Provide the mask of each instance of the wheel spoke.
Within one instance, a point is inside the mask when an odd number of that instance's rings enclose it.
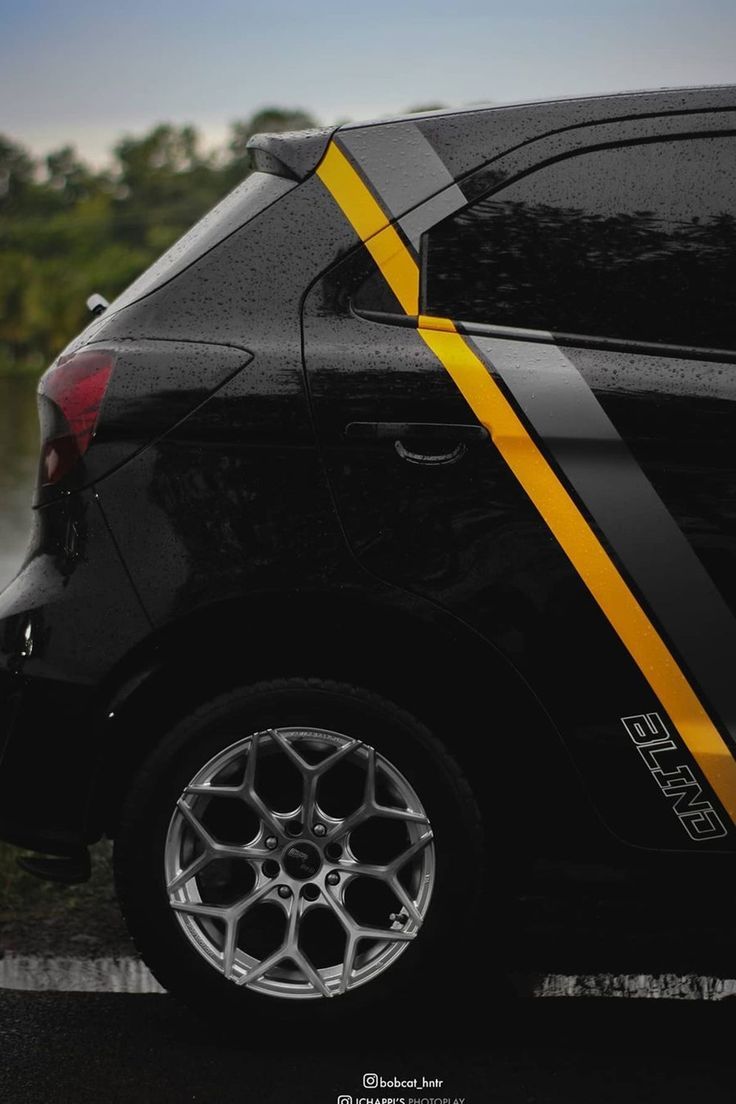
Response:
[[[170,894],[176,892],[181,886],[185,884],[205,867],[211,860],[211,855],[209,851],[205,851],[199,856],[183,871],[174,878],[167,886],[167,890]]]
[[[231,905],[229,909],[236,921],[239,921],[251,907],[257,903],[274,890],[274,884],[271,880],[258,887],[258,885],[242,898],[235,904]]]
[[[361,746],[361,740],[353,739],[330,755],[319,763],[314,766],[314,772],[320,776],[336,765],[336,763],[351,754],[357,747]]]
[[[426,848],[433,838],[433,833],[431,829],[413,843],[403,852],[388,864],[386,868],[389,872],[396,873],[408,862]]]
[[[398,876],[394,876],[390,881],[391,888],[412,921],[418,926],[422,924],[422,917],[414,902],[409,894],[399,881]]]
[[[254,733],[251,738],[250,744],[246,760],[246,767],[241,788],[244,791],[250,791],[254,790],[255,780],[256,761],[259,745],[260,733]]]
[[[231,980],[237,945],[238,922],[230,918],[226,925],[226,931],[225,942],[223,948],[223,973],[228,980]]]
[[[295,963],[310,983],[324,996],[329,997],[333,995],[319,973],[313,966],[299,946],[299,929],[303,906],[303,900],[295,896],[292,900],[283,957],[289,959]]]
[[[177,808],[180,813],[200,840],[211,853],[215,850],[217,845],[214,839],[184,800],[180,798],[177,802]]]
[[[407,932],[391,929],[381,929],[360,925],[348,912],[344,905],[339,900],[328,893],[325,896],[338,919],[341,923],[350,937],[356,940],[363,938],[380,940],[390,942],[406,942],[413,941],[416,936],[417,932]]]
[[[205,784],[190,784],[185,788],[184,793],[200,796],[214,796],[240,798],[242,786],[233,787]]]
[[[302,757],[291,744],[282,733],[272,729],[267,732],[302,774],[311,770],[311,766]]]
[[[352,831],[371,816],[371,811],[364,804],[360,806],[341,822],[330,829],[327,837],[329,841],[335,841],[343,839]]]
[[[256,847],[246,844],[223,844],[216,840],[209,832],[191,808],[182,798],[177,803],[177,809],[198,837],[205,848],[205,855],[199,857],[192,863],[192,872],[185,881],[214,858],[225,858],[257,861],[269,858],[271,853],[268,849]],[[172,888],[177,888],[182,882],[177,881],[177,885]],[[193,869],[196,864],[197,870]]]
[[[244,799],[267,827],[277,838],[281,838],[283,834],[283,829],[272,812],[259,796],[254,792],[244,795]]]
[[[302,792],[301,815],[305,825],[311,825],[314,819],[314,813],[316,806],[316,790],[318,778],[314,766],[306,762],[282,733],[271,729],[271,736],[287,757],[296,767],[302,777]]]
[[[317,787],[319,779],[338,762],[345,758],[361,743],[357,740],[352,740],[332,753],[319,763],[311,764],[304,759],[285,736],[279,730],[269,730],[269,734],[299,771],[302,777],[302,798],[301,813],[304,823],[309,825],[313,823],[317,806]]]
[[[388,867],[384,866],[349,860],[342,860],[335,864],[336,869],[347,878],[351,877],[363,876],[384,881],[390,880],[391,875]]]
[[[347,933],[349,938],[357,940],[360,936],[360,927],[347,910],[338,897],[327,891],[324,891],[323,896],[326,901]]]
[[[257,793],[255,787],[256,762],[260,744],[260,737],[265,733],[256,733],[252,736],[246,763],[246,768],[242,785],[239,790],[240,796],[257,814],[263,822],[276,837],[281,838],[283,834],[281,826],[272,812]]]
[[[378,763],[375,748],[367,747],[366,775],[362,803],[346,818],[339,824],[334,826],[329,834],[329,839],[334,840],[343,838],[358,826],[372,817],[400,820],[429,826],[429,820],[425,813],[415,811],[409,808],[403,809],[379,804],[376,798],[376,783]]]
[[[287,931],[281,946],[265,959],[252,967],[236,982],[241,986],[250,984],[267,974],[272,968],[288,959],[299,969],[310,984],[325,997],[332,998],[333,994],[319,972],[311,963],[299,946],[298,942],[302,903],[298,897],[292,897],[288,913]]]
[[[214,919],[228,920],[229,910],[221,906],[212,905],[208,905],[202,902],[174,900],[169,902],[174,911],[183,912],[189,914],[202,916]]]
[[[412,920],[419,926],[422,922],[422,917],[414,902],[398,878],[398,871],[408,862],[423,850],[433,838],[431,830],[409,847],[390,863],[382,865],[365,863],[347,860],[335,865],[345,878],[363,877],[374,878],[388,884]]]
[[[298,944],[299,924],[301,908],[301,898],[293,894],[287,905],[287,915],[288,919],[287,930],[285,938],[285,953],[289,953],[298,950]]]
[[[374,747],[368,749],[366,777],[364,791],[364,796],[363,807],[373,809],[376,807],[375,785],[376,781],[376,753]]]
[[[340,994],[344,994],[349,988],[354,966],[358,943],[358,936],[353,934],[348,934],[347,943],[341,976],[340,985]]]
[[[416,938],[417,932],[409,932],[392,929],[385,929],[366,927],[360,930],[360,937],[391,942],[411,942]]]
[[[237,979],[237,985],[242,986],[248,985],[257,980],[264,975],[284,958],[283,948],[279,948],[261,962],[257,962],[245,972],[242,976]]]
[[[426,814],[384,806],[376,805],[373,810],[374,814],[385,819],[396,819],[419,824],[429,825],[429,820]]]
[[[305,954],[299,950],[297,956],[293,959],[306,977],[312,984],[324,997],[331,998],[333,994],[318,971],[309,961]]]
[[[272,852],[267,849],[254,847],[249,845],[225,844],[218,843],[216,846],[217,857],[220,857],[253,861],[260,861],[268,859],[272,856]]]
[[[318,777],[314,775],[305,774],[303,780],[303,790],[301,814],[305,826],[310,827],[314,824],[317,805],[317,791]]]

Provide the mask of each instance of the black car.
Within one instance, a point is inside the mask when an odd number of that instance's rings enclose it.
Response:
[[[83,877],[88,844],[113,837],[118,891],[131,933],[162,985],[204,1007],[326,1015],[462,983],[483,958],[505,965],[502,916],[542,857],[636,869],[682,897],[683,880],[707,869],[710,887],[731,877],[736,839],[736,88],[663,91],[436,113],[250,141],[255,172],[76,337],[43,376],[38,393],[43,444],[30,547],[21,571],[0,598],[0,835],[48,856],[36,868],[59,878]]]

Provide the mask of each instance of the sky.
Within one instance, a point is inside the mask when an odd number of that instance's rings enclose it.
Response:
[[[260,0],[51,0],[0,0],[0,130],[38,154],[71,142],[88,159],[99,165],[122,133],[140,134],[156,122],[195,123],[208,146],[223,142],[229,122],[269,105],[304,108],[324,123],[380,117],[432,102],[452,106],[677,85],[736,83],[736,0],[445,0],[374,0],[356,5],[347,0]]]

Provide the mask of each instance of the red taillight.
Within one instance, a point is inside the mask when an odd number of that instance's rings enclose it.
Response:
[[[38,389],[42,436],[41,477],[43,485],[52,485],[65,476],[87,450],[95,430],[107,386],[114,367],[114,356],[106,351],[85,350],[59,359],[42,377]]]

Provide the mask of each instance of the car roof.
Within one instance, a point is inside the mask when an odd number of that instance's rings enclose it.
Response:
[[[631,100],[633,105],[636,101],[660,99],[668,100],[675,96],[681,98],[685,96],[695,100],[708,100],[714,95],[720,100],[724,91],[736,97],[736,84],[715,84],[717,85],[665,86],[653,89],[619,90],[579,95],[561,95],[513,101],[484,101],[451,107],[414,111],[367,120],[342,123],[337,129],[341,131],[364,128],[370,126],[384,126],[396,123],[414,122],[446,118],[461,115],[535,108],[546,106],[559,105],[563,108],[575,105],[586,105],[592,108],[597,104],[603,105],[612,101]]]
[[[440,161],[449,178],[456,180],[510,150],[540,138],[587,125],[665,115],[728,111],[736,108],[736,84],[705,87],[669,88],[487,106],[472,106],[340,127],[338,131],[339,139],[357,159],[378,166],[385,173],[406,170],[405,150],[423,143],[431,149],[431,157]]]

